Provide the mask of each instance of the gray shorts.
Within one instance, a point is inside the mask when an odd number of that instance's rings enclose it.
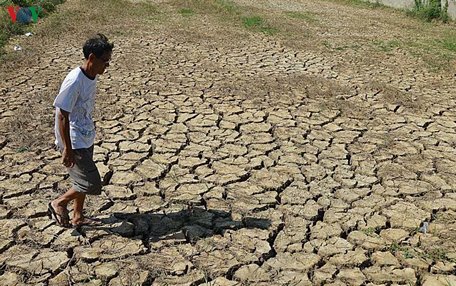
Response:
[[[75,164],[72,168],[68,168],[69,173],[74,189],[78,192],[84,193],[90,195],[101,195],[102,184],[99,172],[93,160],[93,156],[94,146],[92,145],[91,147],[82,149],[74,149]]]

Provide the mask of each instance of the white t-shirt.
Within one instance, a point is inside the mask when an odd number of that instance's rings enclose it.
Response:
[[[55,124],[55,133],[56,139],[55,143],[60,150],[63,150],[64,146],[58,127],[58,114],[60,109],[69,112],[70,134],[70,138],[73,149],[88,148],[94,144],[95,134],[95,126],[92,117],[95,102],[96,86],[96,79],[91,79],[85,75],[80,67],[77,67],[70,72],[63,81],[59,93],[55,99],[53,106],[56,107]]]

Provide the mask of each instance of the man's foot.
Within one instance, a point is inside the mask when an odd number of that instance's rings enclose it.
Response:
[[[51,201],[48,205],[48,215],[50,219],[54,219],[58,225],[62,226],[63,227],[70,227],[68,212],[65,208],[54,205]]]
[[[99,226],[102,224],[99,220],[91,218],[82,217],[82,218],[77,219],[73,219],[72,222],[71,221],[73,227],[89,226]]]

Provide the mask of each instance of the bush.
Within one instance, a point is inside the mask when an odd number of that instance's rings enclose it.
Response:
[[[441,7],[441,0],[430,0],[426,1],[422,0],[415,0],[415,5],[414,9],[410,13],[411,15],[422,19],[429,22],[435,19],[444,21],[444,22],[448,21],[447,7]]]
[[[7,42],[10,37],[14,35],[19,35],[24,33],[26,25],[19,23],[22,22],[30,22],[31,16],[28,10],[17,14],[17,21],[14,23],[12,23],[11,19],[6,9],[0,9],[0,55],[3,53],[2,48]],[[64,2],[64,0],[13,0],[5,2],[0,0],[1,3],[4,3],[4,6],[13,5],[23,7],[37,6],[43,8],[38,10],[38,17],[42,17],[46,15],[46,14],[55,10],[57,4],[60,4]]]

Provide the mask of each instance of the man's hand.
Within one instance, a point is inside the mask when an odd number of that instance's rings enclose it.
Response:
[[[71,168],[73,167],[75,163],[74,154],[72,149],[69,149],[65,148],[62,153],[62,164],[66,167]]]

